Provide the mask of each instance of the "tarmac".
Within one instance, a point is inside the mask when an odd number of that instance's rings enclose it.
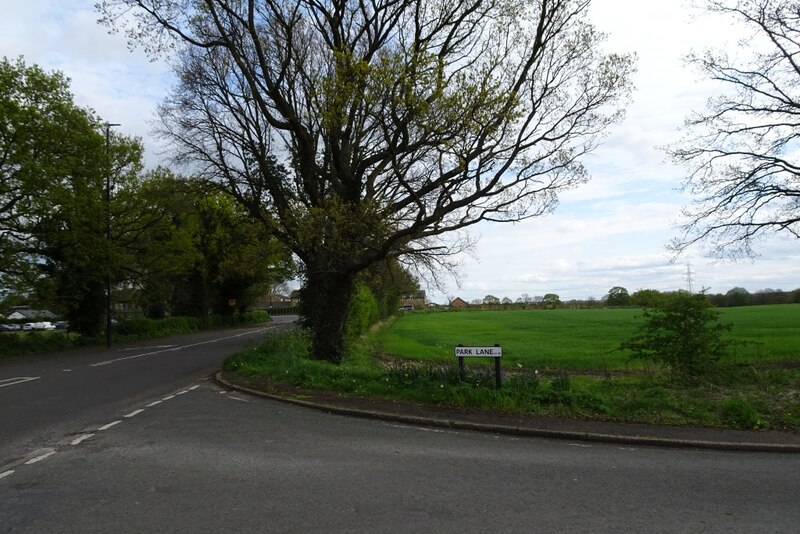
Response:
[[[753,431],[700,427],[686,427],[547,417],[485,412],[476,410],[373,398],[351,397],[329,392],[302,390],[295,388],[277,388],[257,379],[233,373],[221,372],[215,375],[216,382],[223,387],[249,394],[336,414],[433,427],[439,427],[519,436],[636,446],[672,447],[734,451],[789,453],[800,453],[800,432]]]

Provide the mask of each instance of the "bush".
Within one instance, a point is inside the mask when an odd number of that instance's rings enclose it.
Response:
[[[734,397],[723,402],[720,408],[722,419],[732,426],[748,429],[757,429],[766,426],[765,421],[763,421],[758,411],[753,407],[746,400],[739,397]]]
[[[366,285],[359,284],[351,301],[347,322],[347,333],[346,338],[351,341],[364,333],[368,331],[369,327],[380,319],[379,314],[377,301],[371,290]]]
[[[678,292],[664,297],[657,307],[646,309],[643,314],[644,322],[635,336],[621,344],[620,349],[632,351],[634,358],[650,360],[667,367],[678,377],[691,379],[708,375],[717,371],[718,362],[727,352],[731,342],[722,338],[724,332],[730,330],[730,325],[719,323],[719,312],[713,308],[704,294],[692,294],[684,292]]]

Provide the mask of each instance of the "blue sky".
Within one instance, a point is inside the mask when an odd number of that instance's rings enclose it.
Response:
[[[702,249],[694,249],[673,262],[666,246],[677,233],[674,226],[690,199],[677,190],[685,171],[670,164],[659,147],[679,140],[682,121],[693,110],[700,110],[717,88],[683,65],[682,56],[710,45],[724,47],[735,54],[738,29],[727,20],[700,15],[683,1],[594,0],[590,14],[593,23],[608,35],[607,50],[638,53],[638,71],[634,80],[636,89],[625,120],[612,128],[602,146],[584,162],[593,177],[589,183],[562,195],[554,214],[517,224],[487,224],[476,227],[471,234],[480,238],[473,252],[461,258],[461,283],[445,278],[446,288],[428,290],[433,300],[442,303],[451,295],[470,300],[490,294],[515,299],[525,292],[532,296],[553,292],[565,299],[602,298],[612,286],[622,285],[630,291],[645,288],[672,290],[687,287],[687,264],[691,265],[693,287],[722,293],[738,285],[752,291],[767,288],[790,290],[800,287],[800,242],[785,235],[763,242],[757,260],[718,264],[704,257]],[[97,24],[91,1],[37,0],[0,0],[0,53],[11,58],[24,54],[27,62],[64,72],[70,79],[77,104],[95,109],[105,120],[122,124],[120,131],[143,138],[148,166],[166,161],[159,143],[149,135],[156,107],[172,83],[169,68],[162,62],[150,62],[141,51],[130,52],[122,35],[110,35]]]

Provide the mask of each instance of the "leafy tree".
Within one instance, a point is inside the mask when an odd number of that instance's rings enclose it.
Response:
[[[73,183],[78,190],[89,191],[99,176],[95,170],[105,168],[101,156],[102,140],[95,128],[95,120],[91,113],[74,105],[66,77],[59,73],[48,73],[36,66],[27,66],[22,58],[13,61],[3,58],[0,62],[0,285],[24,291],[30,290],[39,275],[37,269],[31,267],[37,260],[38,244],[32,230],[51,209],[55,199],[45,194],[53,187],[63,187]],[[91,215],[93,210],[87,210],[86,215]],[[103,236],[102,227],[97,231]]]
[[[543,296],[541,303],[546,307],[551,309],[556,307],[560,305],[561,303],[560,297],[556,294],[552,293],[548,293]]]
[[[658,290],[648,289],[642,289],[634,292],[631,296],[630,304],[638,307],[649,308],[657,307],[662,298],[662,294]]]
[[[228,194],[205,187],[195,180],[178,177],[162,169],[150,175],[146,185],[152,198],[153,205],[158,206],[170,224],[146,235],[151,236],[141,251],[142,260],[133,262],[134,275],[141,280],[141,303],[151,317],[168,313],[205,318],[211,313],[225,315],[244,310],[275,285],[294,275],[295,267],[289,253]]]
[[[625,287],[616,286],[611,288],[606,296],[606,305],[611,306],[628,306],[631,302],[631,297]]]
[[[201,170],[201,176],[224,186],[296,254],[303,263],[305,321],[313,330],[313,356],[334,362],[341,360],[348,308],[359,272],[388,257],[413,259],[425,268],[448,267],[448,257],[469,244],[461,231],[481,221],[517,221],[553,210],[559,192],[584,182],[588,176],[579,159],[595,147],[602,132],[622,115],[618,102],[629,94],[632,57],[601,52],[602,35],[586,22],[587,0],[485,1],[458,3],[424,0],[238,2],[231,0],[106,0],[98,4],[106,24],[125,25],[130,37],[155,53],[177,45],[174,64],[180,83],[161,108],[162,133],[175,144],[176,159]]]
[[[725,294],[725,304],[728,306],[746,306],[752,304],[752,296],[745,288],[739,287],[734,287]]]
[[[793,303],[800,303],[800,288],[799,288],[790,292],[788,299],[788,302]]]
[[[643,313],[644,321],[636,335],[621,344],[620,348],[632,352],[634,358],[650,360],[668,367],[676,376],[686,379],[692,379],[708,375],[716,370],[719,359],[727,353],[730,341],[723,339],[723,334],[730,329],[730,325],[720,324],[719,319],[720,312],[712,308],[705,295],[679,291],[664,296],[662,300],[656,307],[645,309]]]
[[[686,221],[683,236],[672,243],[677,252],[703,240],[714,255],[723,259],[754,255],[753,245],[759,236],[771,232],[779,232],[800,238],[800,166],[795,149],[800,133],[797,110],[800,105],[800,70],[796,61],[800,50],[800,23],[796,0],[707,0],[708,11],[736,19],[751,31],[747,39],[730,55],[724,51],[710,51],[689,57],[689,61],[710,79],[721,82],[727,92],[709,101],[705,113],[692,115],[686,122],[690,134],[669,150],[675,160],[686,165],[691,173],[683,187],[696,196],[693,206],[685,210]]]
[[[486,295],[483,300],[483,304],[492,305],[496,305],[501,303],[499,302],[501,302],[499,298],[493,295]]]
[[[13,63],[4,58],[0,63],[0,279],[6,287],[16,287],[18,291],[36,290],[40,298],[48,300],[69,319],[73,327],[87,335],[100,334],[105,313],[104,300],[106,280],[118,273],[123,257],[115,239],[106,240],[106,222],[118,215],[105,200],[105,177],[112,176],[119,187],[141,170],[141,146],[136,140],[114,135],[107,146],[100,119],[92,112],[78,107],[73,103],[67,80],[61,73],[47,73],[36,66],[27,66],[21,58]],[[146,219],[140,206],[127,212],[139,220]]]
[[[377,301],[378,309],[378,318],[383,319],[395,313],[399,309],[403,296],[413,294],[419,291],[419,281],[401,264],[395,259],[387,259],[386,261],[374,264],[365,271],[359,274],[359,282],[369,288]]]

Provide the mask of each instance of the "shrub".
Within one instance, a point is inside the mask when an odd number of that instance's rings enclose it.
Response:
[[[352,299],[348,313],[347,328],[347,339],[351,340],[368,331],[369,327],[379,320],[378,304],[376,299],[371,290],[365,285],[359,284]]]
[[[723,402],[720,408],[723,420],[732,426],[749,429],[757,429],[766,426],[759,413],[754,407],[744,399],[737,397],[733,397]]]
[[[717,371],[718,360],[727,353],[730,341],[723,339],[723,333],[730,330],[730,325],[719,323],[719,312],[713,308],[704,294],[692,294],[684,292],[677,292],[664,297],[657,307],[647,309],[643,312],[644,322],[636,335],[621,344],[620,349],[631,351],[633,358],[650,360],[667,367],[678,377],[691,379],[708,375]]]

